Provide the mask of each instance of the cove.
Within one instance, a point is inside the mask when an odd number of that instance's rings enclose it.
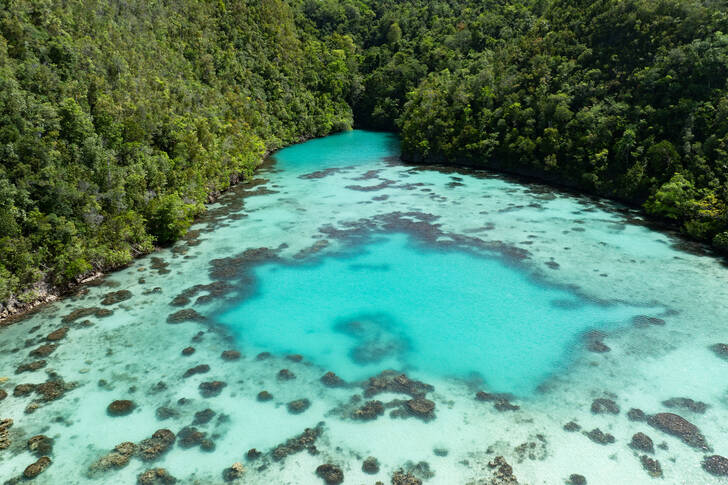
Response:
[[[530,395],[546,378],[569,365],[571,353],[579,349],[587,330],[612,330],[627,325],[638,312],[637,308],[618,304],[596,304],[568,290],[538,282],[517,266],[506,264],[497,257],[469,252],[437,249],[414,241],[405,234],[376,235],[371,242],[356,247],[342,255],[331,255],[309,264],[266,264],[254,269],[257,293],[219,316],[219,321],[230,326],[244,343],[282,354],[299,354],[349,380],[360,380],[388,368],[445,376],[468,378],[479,375],[492,390],[520,395]]]

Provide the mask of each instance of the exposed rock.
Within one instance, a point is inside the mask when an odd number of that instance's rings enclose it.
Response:
[[[163,468],[156,468],[147,470],[139,475],[137,479],[137,485],[169,485],[174,484],[177,482],[176,478],[172,476]]]
[[[10,447],[11,441],[9,435],[9,431],[13,424],[13,420],[9,418],[4,419],[0,420],[0,450],[6,449]]]
[[[577,474],[571,474],[569,478],[569,485],[584,485],[588,484],[586,479],[583,475]]]
[[[107,408],[107,414],[114,417],[125,416],[131,413],[136,407],[135,403],[130,400],[116,400],[109,404]]]
[[[129,299],[132,297],[132,293],[128,290],[118,290],[120,291],[110,292],[106,294],[101,302],[102,305],[112,305]]]
[[[58,341],[66,337],[67,333],[70,329],[67,327],[62,327],[52,332],[46,336],[46,340],[51,341]]]
[[[290,413],[295,414],[299,414],[304,412],[310,407],[311,403],[308,399],[305,398],[292,401],[287,404],[287,408]]]
[[[224,381],[209,381],[199,384],[199,390],[201,395],[206,398],[210,397],[214,397],[220,394],[227,385]]]
[[[516,485],[519,483],[513,473],[513,469],[502,456],[497,456],[494,460],[488,463],[489,468],[494,469],[493,478],[490,483],[493,485]]]
[[[195,413],[195,417],[192,424],[195,425],[205,424],[209,423],[216,414],[212,409],[207,408],[205,410]]]
[[[223,473],[223,479],[228,482],[241,479],[245,472],[245,468],[242,463],[236,461],[231,467],[224,470]]]
[[[641,432],[637,432],[639,433],[634,434],[631,441],[630,446],[635,449],[645,452],[652,453],[654,452],[654,446],[650,437]]]
[[[240,359],[241,358],[241,354],[239,351],[235,350],[227,350],[222,352],[221,357],[223,360],[228,361],[235,361]]]
[[[277,445],[271,453],[273,460],[278,461],[282,460],[288,456],[307,449],[312,454],[316,454],[317,452],[315,445],[316,440],[318,439],[323,431],[323,423],[321,423],[314,428],[306,428],[303,433],[294,438],[288,440],[283,444]]]
[[[190,448],[195,446],[199,446],[204,439],[205,439],[206,433],[200,431],[194,427],[189,426],[180,430],[178,434],[179,446],[183,448]]]
[[[630,421],[638,421],[636,422],[646,421],[647,417],[645,413],[641,410],[636,408],[632,408],[628,411],[627,416]]]
[[[273,398],[272,394],[265,390],[258,392],[257,399],[258,401],[263,402],[269,401],[273,399]]]
[[[65,394],[66,388],[65,384],[61,381],[55,380],[50,380],[41,384],[40,384],[35,387],[35,392],[41,396],[41,401],[46,402],[56,400],[60,398]]]
[[[193,309],[184,309],[171,314],[167,318],[167,323],[173,324],[177,324],[190,321],[196,322],[200,322],[205,321],[205,317]]]
[[[47,364],[46,360],[39,360],[28,363],[22,364],[15,369],[15,374],[20,374],[26,372],[33,372],[45,367]]]
[[[651,477],[655,478],[659,478],[663,475],[661,467],[659,461],[651,458],[646,455],[642,455],[640,458],[640,461],[643,467],[648,473]]]
[[[409,473],[406,473],[401,469],[394,472],[391,479],[391,485],[422,485],[422,480]]]
[[[705,439],[697,427],[679,415],[671,413],[659,413],[649,417],[647,421],[650,425],[664,432],[680,438],[685,443],[692,447],[704,450],[711,450]]]
[[[370,377],[364,386],[365,391],[364,393],[367,398],[383,392],[401,393],[409,395],[414,398],[418,398],[423,397],[434,389],[431,385],[418,381],[409,379],[405,374],[399,374],[394,371],[384,371],[377,376]]]
[[[51,459],[47,456],[43,456],[34,463],[28,466],[23,472],[23,476],[28,479],[32,479],[36,477],[46,470],[51,463]]]
[[[613,435],[606,433],[602,432],[598,427],[588,432],[583,433],[591,440],[596,443],[604,445],[614,443],[615,439]]]
[[[55,351],[58,346],[57,344],[45,344],[33,350],[29,354],[29,356],[34,357],[47,357]]]
[[[287,369],[282,369],[277,373],[278,380],[285,381],[295,379],[295,374],[289,370]]]
[[[145,461],[153,461],[159,458],[169,450],[176,440],[176,437],[174,433],[168,429],[159,429],[151,437],[144,440],[139,443],[139,457]]]
[[[421,398],[417,398],[410,400],[406,401],[405,405],[408,412],[419,418],[426,420],[431,420],[436,416],[434,415],[435,403],[432,401],[427,399]]]
[[[705,471],[713,475],[718,476],[728,476],[728,458],[718,455],[706,456],[702,462],[702,466]]]
[[[46,455],[52,455],[54,440],[44,435],[37,435],[29,438],[27,445],[30,452],[39,457]]]
[[[328,387],[342,387],[346,384],[344,380],[339,377],[333,372],[329,371],[324,374],[320,379],[323,384]]]
[[[362,468],[362,472],[369,474],[375,474],[379,473],[380,465],[378,461],[375,457],[369,456],[363,461]]]
[[[703,414],[707,409],[708,405],[702,402],[692,400],[692,399],[684,397],[676,397],[678,398],[673,398],[663,401],[662,403],[665,407],[672,408],[679,408],[687,410],[696,413]]]
[[[123,442],[115,447],[112,452],[102,457],[91,465],[89,468],[90,475],[93,476],[98,473],[107,471],[111,469],[121,469],[129,463],[130,459],[137,449],[137,445],[131,442]]]
[[[382,402],[377,400],[373,400],[365,402],[360,408],[353,411],[351,418],[359,420],[373,420],[380,416],[384,414],[384,407]]]
[[[568,432],[575,432],[580,430],[581,426],[575,422],[574,421],[570,421],[563,426],[563,429]]]
[[[337,485],[343,482],[344,478],[343,472],[339,466],[331,464],[324,464],[316,467],[316,475],[322,478],[327,485]]]
[[[197,350],[193,347],[189,346],[189,347],[184,348],[181,352],[182,355],[187,356],[191,355]]]
[[[201,374],[209,372],[210,368],[210,366],[206,364],[203,364],[196,366],[189,369],[183,374],[183,378],[187,378],[197,374]]]

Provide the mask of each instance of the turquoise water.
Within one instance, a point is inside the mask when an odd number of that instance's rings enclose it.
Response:
[[[478,374],[492,390],[522,395],[532,393],[546,379],[568,364],[571,350],[581,343],[580,335],[591,329],[611,330],[628,324],[637,311],[634,307],[593,303],[570,291],[538,282],[517,266],[505,264],[498,258],[480,256],[471,252],[443,250],[415,243],[404,233],[381,236],[344,254],[327,257],[313,263],[294,265],[267,264],[255,269],[256,294],[220,316],[219,321],[232,327],[243,341],[282,354],[297,353],[349,380],[360,380],[387,368],[422,371],[431,374],[466,378]]]
[[[549,187],[465,169],[402,165],[397,138],[392,134],[354,131],[299,144],[276,153],[249,184],[237,186],[212,205],[184,240],[88,285],[77,294],[50,304],[0,331],[0,420],[13,419],[12,427],[0,423],[0,484],[20,483],[22,472],[39,458],[28,447],[29,438],[42,434],[54,440],[52,450],[42,450],[53,462],[30,484],[133,484],[149,468],[163,468],[181,484],[222,484],[235,462],[244,466],[242,477],[228,483],[323,484],[315,469],[326,462],[341,466],[345,484],[390,483],[396,470],[409,470],[427,485],[490,484],[496,470],[488,465],[497,456],[505,457],[521,484],[568,484],[572,473],[585,476],[589,485],[637,484],[726,485],[728,478],[711,474],[702,466],[705,455],[728,455],[728,358],[712,349],[728,340],[728,271],[724,262],[670,234],[649,229],[639,213],[614,204],[564,193]],[[632,407],[647,414],[675,412],[695,426],[712,451],[697,448],[647,422],[630,419]],[[108,455],[122,442],[150,447],[149,438],[162,428],[178,436],[174,444],[152,457],[135,452],[110,467]],[[655,448],[649,453],[629,445],[635,432],[648,435]],[[106,409],[115,400],[134,401],[129,415],[113,416]],[[651,478],[642,455],[659,461],[662,479]],[[367,400],[381,400],[381,412],[359,419]],[[381,470],[369,475],[361,469],[367,456],[378,458]],[[407,373],[409,380],[376,375],[386,369]],[[347,382],[338,382],[320,379],[330,370]],[[302,442],[288,441],[319,425]],[[407,400],[424,395],[428,402]],[[262,456],[249,458],[252,447]]]

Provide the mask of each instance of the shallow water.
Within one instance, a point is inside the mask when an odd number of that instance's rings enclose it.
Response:
[[[51,465],[33,483],[134,483],[143,470],[162,466],[181,483],[223,483],[223,471],[237,461],[247,469],[237,483],[323,483],[315,467],[328,462],[342,466],[346,483],[389,483],[394,470],[410,468],[428,483],[491,483],[490,460],[502,454],[522,484],[563,484],[573,472],[584,475],[590,484],[651,483],[637,451],[628,445],[638,430],[652,437],[665,484],[728,484],[700,468],[705,454],[728,454],[727,362],[708,348],[726,340],[728,273],[720,261],[698,251],[683,252],[684,241],[647,228],[638,214],[618,206],[474,171],[415,167],[399,164],[397,139],[388,134],[356,131],[312,141],[282,150],[258,173],[260,178],[225,195],[177,246],[146,258],[0,332],[0,387],[10,394],[0,402],[0,418],[13,418],[9,448],[0,451],[0,483],[18,476],[36,459],[26,448],[28,438],[41,433],[55,439]],[[177,433],[208,407],[215,413],[210,422],[194,424],[216,445],[214,451],[182,446],[181,438],[165,453],[143,462],[136,454],[123,467],[89,472],[89,467],[123,441],[140,442],[162,427]],[[367,378],[391,368],[433,386],[424,393],[436,408],[425,420],[411,414],[404,402],[413,396],[389,391],[364,398]],[[641,408],[645,413],[676,412],[698,427],[713,451],[694,448],[646,423],[628,420],[629,408]],[[271,452],[280,444],[323,421],[315,455],[303,450],[279,460]],[[57,399],[45,400],[41,392],[14,396],[17,384],[62,380],[67,391]],[[351,414],[369,398],[384,402],[384,414],[368,421],[353,419]],[[29,356],[53,330],[70,327],[49,356]],[[127,416],[109,417],[105,408],[116,399],[132,399],[137,407]],[[706,410],[669,407],[662,401],[683,396],[706,404]],[[620,408],[617,414],[591,412],[592,401],[608,397]],[[598,444],[582,433],[597,428],[614,436],[614,443]],[[362,472],[362,459],[371,455],[380,459],[381,471],[371,476]],[[73,310],[92,307],[113,310],[108,317],[97,312],[62,322]],[[348,383],[332,389],[319,381],[325,371],[333,371]],[[200,391],[199,384],[219,380],[227,385],[215,396]],[[288,412],[287,403],[305,397],[312,404],[300,414]],[[105,294],[128,289],[130,299],[102,305]],[[476,400],[478,390],[509,394],[506,400]],[[19,373],[17,367],[43,358],[45,368]],[[243,353],[239,360],[222,359],[221,352],[233,349]],[[186,370],[202,364],[210,370],[184,377]],[[269,402],[255,398],[264,388],[274,396]],[[245,456],[251,447],[264,453],[254,461]],[[563,425],[576,421],[582,431],[566,432]],[[282,380],[279,370],[288,369],[296,378]],[[190,356],[180,353],[188,345],[197,349]]]

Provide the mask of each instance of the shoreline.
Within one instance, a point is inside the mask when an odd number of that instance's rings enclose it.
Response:
[[[634,202],[581,189],[577,185],[558,180],[545,174],[530,173],[524,170],[516,170],[498,166],[481,166],[470,160],[449,160],[442,157],[431,157],[425,158],[403,152],[398,156],[402,163],[421,169],[434,169],[438,167],[457,170],[464,169],[512,178],[519,183],[536,183],[570,194],[624,205],[626,209],[633,210],[646,218],[642,221],[634,221],[662,233],[667,233],[680,241],[679,249],[695,254],[717,258],[726,257],[707,243],[693,238],[681,232],[675,225],[648,215],[641,206]],[[107,275],[126,268],[139,258],[152,254],[169,246],[155,246],[152,251],[137,253],[129,263],[115,267],[98,269],[76,282],[65,287],[53,286],[44,281],[40,281],[26,293],[36,292],[37,296],[23,303],[15,296],[7,302],[0,302],[0,329],[28,317],[47,305],[74,294],[86,285]],[[284,148],[338,133],[334,132],[327,135],[317,136],[303,136],[293,143],[272,150],[268,149],[264,153],[250,178],[245,177],[240,173],[230,176],[230,185],[223,190],[209,193],[205,205],[214,203],[224,194],[234,187],[251,181],[257,172],[278,151]]]

